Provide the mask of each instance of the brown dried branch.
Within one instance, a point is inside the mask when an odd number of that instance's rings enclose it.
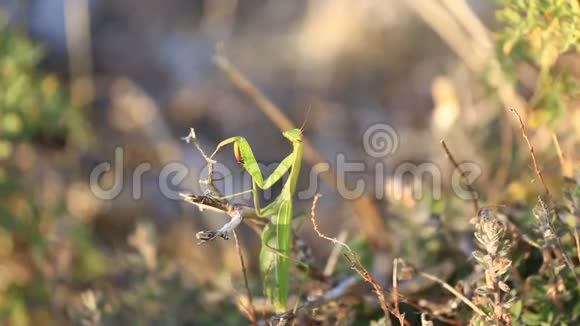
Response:
[[[205,160],[208,167],[208,176],[206,180],[200,179],[199,182],[201,184],[206,184],[210,189],[214,193],[219,195],[217,196],[222,196],[217,188],[214,184],[213,175],[213,167],[216,162],[209,157],[205,152],[201,146],[196,136],[195,130],[192,128],[190,128],[190,133],[186,136],[181,138],[188,143],[192,143],[200,153]]]
[[[525,126],[523,122],[521,117],[517,111],[517,110],[512,108],[510,110],[518,119],[522,135],[528,146],[532,161],[534,166],[535,172],[538,176],[544,188],[545,193],[549,196],[550,192],[545,182],[543,175],[536,158],[534,148],[531,143],[526,132]]]
[[[69,60],[68,65],[70,77],[70,92],[71,104],[76,108],[81,108],[92,103],[95,97],[95,88],[93,60],[91,45],[91,24],[90,5],[88,0],[65,0],[64,5],[65,32],[67,52]]]
[[[580,260],[580,238],[578,233],[578,229],[576,227],[574,231],[574,236],[576,247],[578,259],[579,262]]]
[[[239,241],[236,230],[233,231],[233,232],[237,254],[238,254],[243,275],[244,283],[248,298],[248,303],[249,307],[248,316],[253,325],[258,325],[257,320],[256,312],[255,308],[253,304],[253,298],[249,286],[246,267]]]
[[[338,284],[328,291],[322,296],[312,300],[308,300],[301,303],[294,309],[281,314],[276,315],[270,318],[270,321],[278,321],[282,319],[291,321],[295,319],[300,311],[309,310],[314,309],[323,305],[329,302],[335,301],[343,297],[355,286],[359,284],[357,276],[351,276],[341,280]]]
[[[438,1],[409,0],[405,3],[431,28],[438,34],[451,50],[455,52],[472,72],[479,74],[486,68],[489,82],[497,89],[499,98],[506,107],[527,107],[527,103],[516,91],[512,83],[507,80],[498,61],[494,56],[492,42],[490,34],[468,6],[454,2],[446,1],[445,5]],[[462,8],[453,8],[458,6]]]
[[[540,180],[543,186],[547,203],[547,205],[552,206],[552,200],[550,192],[545,182],[543,175],[536,158],[534,149],[527,135],[523,121],[516,109],[509,109],[518,119],[522,135],[528,146],[529,151],[534,167],[535,172]],[[578,283],[580,283],[580,279],[575,270],[575,268],[571,260],[568,256],[564,249],[559,236],[554,236],[555,240],[556,246],[568,268],[570,269],[575,278]],[[553,224],[547,219],[547,224],[551,232],[555,235],[557,234]],[[558,220],[558,213],[556,208],[554,208],[553,213]],[[567,232],[572,232],[567,228],[566,226]],[[540,200],[542,199],[540,195]]]
[[[514,138],[510,122],[502,120],[501,123],[501,143],[500,163],[496,174],[494,178],[491,190],[488,193],[490,202],[496,202],[501,195],[503,187],[504,188],[509,175],[509,168],[513,159],[512,149],[513,143],[513,138]]]
[[[290,318],[298,318],[301,312],[308,310],[312,310],[322,306],[327,303],[338,300],[347,296],[353,298],[361,294],[363,283],[367,280],[361,280],[359,275],[352,275],[344,278],[322,296],[314,299],[305,301],[298,305],[295,310],[290,310],[282,314],[272,317],[269,321],[277,321],[281,319],[287,320]],[[433,285],[432,281],[423,279],[418,276],[397,285],[399,293],[406,293],[410,295],[421,292]],[[430,274],[437,274],[450,275],[453,270],[453,264],[449,261],[445,261],[440,265],[429,270]],[[398,294],[398,300],[407,304],[421,312],[427,312],[424,307],[419,304],[412,301],[409,297]],[[455,320],[443,317],[438,315],[433,317],[451,325],[461,325],[461,323]],[[392,291],[384,290],[385,293],[392,295]],[[375,294],[376,303],[380,305],[378,298]],[[263,306],[263,310],[271,310],[264,306]],[[393,296],[385,297],[387,301]],[[367,296],[365,290],[362,296]],[[405,323],[410,324],[406,319]]]
[[[324,269],[323,272],[325,276],[331,276],[335,268],[341,253],[342,249],[341,245],[335,244],[328,258]],[[346,239],[348,235],[348,231],[344,230],[339,233],[337,239],[343,243]]]
[[[399,308],[399,303],[398,280],[398,263],[399,259],[395,258],[393,261],[393,274],[392,278],[393,288],[392,295],[394,306],[393,312],[396,317],[397,317],[399,321],[401,326],[405,325],[405,313],[401,314]]]
[[[316,221],[316,207],[321,194],[316,194],[313,200],[311,211],[311,219],[314,229],[318,236],[322,238],[344,247],[347,251],[345,256],[351,264],[351,268],[357,272],[360,276],[372,286],[379,300],[382,309],[385,315],[385,318],[389,318],[389,314],[390,308],[385,297],[383,288],[375,281],[362,264],[357,254],[345,243],[340,241],[335,238],[328,237],[319,231]]]
[[[233,204],[228,201],[210,194],[206,195],[199,195],[180,193],[180,195],[183,199],[185,201],[196,206],[201,210],[207,209],[212,211],[225,213],[226,215],[230,216],[232,211],[237,210],[241,212],[244,222],[248,222],[257,226],[262,226],[269,223],[269,219],[257,215],[253,207],[243,205]]]
[[[479,211],[478,194],[472,186],[468,181],[465,172],[459,165],[450,151],[447,145],[444,140],[439,140],[445,152],[447,157],[455,168],[459,171],[463,182],[470,192],[472,196],[472,201],[476,216]]]
[[[270,222],[267,218],[257,216],[254,208],[252,207],[236,204],[232,204],[226,200],[212,195],[196,195],[179,193],[183,200],[198,207],[201,210],[207,209],[212,211],[224,213],[234,219],[238,213],[241,217],[241,221],[245,223],[249,226],[259,235],[260,235],[264,226]],[[301,270],[306,271],[309,277],[314,280],[322,282],[327,282],[328,280],[321,270],[312,264],[303,262],[299,262],[297,265]],[[224,237],[224,232],[216,231],[204,231],[198,232],[198,238],[203,242],[215,240],[219,237],[230,239],[227,235]],[[293,246],[295,246],[296,236],[293,236]]]
[[[424,272],[419,272],[419,275],[430,280],[440,284],[444,288],[452,294],[462,301],[478,314],[483,317],[487,317],[487,315],[474,303],[462,294],[449,284],[436,276],[432,274]]]

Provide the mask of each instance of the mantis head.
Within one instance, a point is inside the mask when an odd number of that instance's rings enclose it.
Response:
[[[302,130],[300,129],[295,128],[284,132],[283,134],[290,142],[294,143],[298,142],[302,142]]]

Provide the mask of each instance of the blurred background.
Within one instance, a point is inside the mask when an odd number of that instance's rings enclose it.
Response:
[[[0,0],[0,21],[0,319],[2,324],[27,325],[96,323],[165,324],[245,324],[246,318],[236,307],[237,296],[244,291],[239,262],[233,241],[214,241],[198,247],[195,232],[218,228],[228,220],[224,214],[203,212],[179,199],[164,196],[158,183],[159,172],[169,162],[181,162],[191,169],[185,180],[171,189],[202,194],[198,181],[205,162],[197,150],[182,140],[193,126],[202,146],[209,152],[222,139],[238,135],[246,136],[260,162],[277,163],[291,151],[291,146],[252,98],[243,93],[213,61],[217,44],[235,67],[262,92],[298,127],[307,119],[305,135],[322,158],[334,166],[338,152],[369,167],[364,172],[347,175],[347,183],[362,179],[368,183],[364,200],[345,200],[324,182],[318,216],[322,230],[333,236],[340,232],[376,266],[372,269],[386,280],[389,270],[384,261],[400,255],[422,266],[434,265],[452,251],[440,234],[442,219],[460,252],[469,257],[474,245],[465,233],[474,214],[471,203],[455,196],[449,189],[452,167],[438,141],[444,138],[457,160],[476,162],[483,171],[475,186],[484,202],[497,205],[534,198],[538,191],[514,118],[504,109],[515,106],[534,132],[533,143],[544,156],[545,171],[563,168],[572,177],[572,163],[559,160],[552,141],[553,127],[558,126],[561,151],[571,159],[580,129],[579,102],[568,79],[580,75],[579,56],[569,51],[578,34],[552,35],[548,25],[523,26],[507,9],[512,1],[423,1],[365,0],[361,1],[175,0]],[[388,198],[394,182],[387,173],[403,162],[436,164],[443,172],[443,198]],[[375,158],[365,154],[361,135],[376,122],[393,126],[399,137],[399,149],[389,157]],[[89,174],[100,162],[115,164],[116,147],[123,148],[122,175],[107,173],[99,180],[105,189],[122,179],[122,192],[112,200],[100,200],[89,188]],[[261,294],[258,261],[260,238],[246,224],[238,229],[253,291]],[[316,237],[307,218],[296,232],[308,242],[321,269],[332,247]],[[142,197],[133,199],[133,169],[145,161],[152,167],[142,175]],[[231,177],[242,180],[241,171],[228,148],[217,159],[235,172]],[[384,182],[376,182],[375,164],[387,166]],[[298,201],[295,208],[304,215],[310,210],[310,201]],[[307,185],[308,173],[301,174],[299,189]],[[308,172],[313,162],[304,162],[303,169]],[[548,183],[559,183],[559,178],[548,178]],[[385,197],[375,198],[377,191],[385,192]],[[513,174],[531,176],[515,180]]]

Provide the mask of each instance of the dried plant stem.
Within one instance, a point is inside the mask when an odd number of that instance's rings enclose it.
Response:
[[[566,160],[564,156],[558,139],[555,133],[552,133],[552,137],[557,153],[560,163],[562,169],[563,171],[566,164]]]
[[[372,286],[379,300],[381,308],[385,314],[385,318],[389,318],[389,306],[385,297],[383,288],[375,281],[362,264],[357,254],[345,243],[335,238],[329,237],[321,233],[316,222],[316,209],[318,201],[322,194],[316,194],[313,200],[311,211],[311,219],[314,229],[318,236],[341,246],[347,250],[345,256],[351,264],[351,268],[357,272],[360,276]]]
[[[65,0],[64,4],[65,12],[65,29],[66,43],[69,60],[69,67],[71,82],[71,101],[73,106],[78,107],[82,107],[92,102],[94,98],[95,88],[93,77],[93,65],[91,45],[90,20],[90,6],[88,0]]]
[[[405,314],[401,314],[399,308],[399,302],[398,279],[398,264],[399,258],[395,258],[393,261],[393,273],[392,277],[393,289],[393,294],[392,294],[394,306],[393,312],[396,317],[397,317],[399,321],[401,326],[405,325]]]
[[[499,96],[505,107],[526,107],[526,101],[517,94],[512,84],[505,78],[498,61],[494,58],[492,42],[489,35],[475,14],[467,5],[449,1],[445,5],[439,1],[431,0],[411,0],[404,2],[428,25],[438,34],[449,47],[453,51],[460,57],[471,71],[478,74],[484,69],[488,70],[489,82],[496,87]]]
[[[472,201],[474,208],[476,216],[479,211],[478,195],[477,193],[469,182],[465,173],[461,168],[455,159],[444,140],[439,140],[445,152],[447,157],[455,168],[459,171],[463,182],[470,192],[472,197]]]
[[[279,107],[271,101],[249,80],[234,66],[219,48],[214,58],[214,60],[217,66],[242,93],[254,101],[263,112],[279,129],[284,131],[295,128],[294,124],[287,118]],[[360,219],[359,222],[363,233],[370,245],[379,251],[389,253],[392,251],[391,239],[384,234],[392,234],[392,232],[382,218],[378,209],[371,199],[367,194],[363,194],[362,196],[352,201],[354,208],[357,212],[356,216]],[[304,157],[312,166],[324,161],[322,157],[314,148],[308,140],[304,139],[303,143],[304,147]],[[323,181],[333,189],[336,189],[337,183],[336,174],[329,170],[320,174]]]
[[[578,259],[579,263],[580,261],[580,238],[578,233],[578,229],[576,227],[574,231],[574,236],[576,247]]]
[[[555,133],[554,134],[553,132],[552,137],[557,153],[557,155],[559,159],[561,170],[562,175],[566,177],[570,177],[574,174],[573,171],[573,165],[572,165],[570,160],[565,156],[560,145],[559,139]]]
[[[327,262],[323,271],[323,274],[328,277],[331,276],[335,268],[342,250],[342,246],[335,244],[327,260]],[[339,241],[344,242],[348,236],[348,231],[344,230],[339,233],[339,234],[337,238]]]
[[[468,5],[465,0],[443,0],[443,3],[458,22],[474,39],[478,44],[490,50],[493,46],[492,42],[489,36],[491,34]]]
[[[421,276],[437,283],[438,283],[455,296],[462,301],[467,305],[475,312],[479,315],[483,317],[487,317],[487,315],[474,303],[450,285],[436,276],[425,272],[418,272]]]
[[[253,325],[258,325],[257,320],[256,313],[253,302],[253,298],[250,290],[249,285],[247,274],[247,270],[242,252],[236,230],[233,230],[233,234],[235,242],[236,249],[239,257],[244,281],[244,285],[247,293],[249,306],[248,317]]]
[[[514,136],[513,135],[512,128],[509,121],[501,120],[501,144],[500,165],[493,181],[492,190],[488,192],[490,202],[497,202],[497,200],[501,195],[503,191],[502,190],[506,183],[509,173],[511,162],[513,158],[512,149]]]
[[[481,62],[485,59],[484,55],[489,51],[475,51],[473,47],[479,48],[477,43],[473,42],[470,36],[465,33],[460,23],[458,23],[445,7],[437,1],[410,0],[407,3],[448,45],[467,65],[471,70],[480,70]]]
[[[545,182],[543,175],[536,158],[534,148],[531,143],[527,135],[525,127],[521,117],[517,111],[517,110],[512,108],[510,110],[518,119],[522,135],[528,146],[532,161],[534,166],[535,172],[538,176],[543,186],[546,195],[550,195],[550,192]]]
[[[312,310],[323,305],[328,302],[338,300],[348,295],[353,295],[353,293],[361,293],[357,289],[361,288],[362,283],[359,275],[350,275],[342,280],[337,284],[326,292],[323,296],[301,302],[296,308],[270,318],[270,321],[279,320],[283,317],[288,320],[291,315],[296,315],[301,311]],[[398,284],[399,292],[416,293],[420,292],[433,285],[434,282],[422,279],[419,275],[401,284]],[[398,297],[400,301],[405,303],[421,312],[427,312],[424,307],[404,296],[400,295]],[[447,275],[451,273],[450,269],[452,264],[449,260],[432,270],[435,273],[442,272]],[[440,315],[432,316],[437,319],[453,325],[463,325],[458,321],[447,318]],[[267,300],[259,298],[255,301],[259,302]],[[391,293],[388,289],[383,291],[388,294]],[[261,305],[257,303],[256,305],[265,308],[266,305]],[[410,325],[409,321],[405,320],[405,325]],[[389,295],[386,299],[392,298]],[[417,285],[417,284],[426,283],[418,286]],[[337,245],[342,247],[339,243]]]
[[[522,135],[528,146],[531,158],[534,166],[535,172],[542,183],[547,200],[551,201],[551,195],[549,190],[545,182],[543,175],[536,158],[534,149],[527,135],[526,131],[525,126],[517,110],[512,108],[510,110],[518,119]],[[560,237],[556,236],[555,238],[556,246],[560,252],[567,266],[571,271],[575,278],[578,283],[580,283],[580,279],[577,274],[571,260],[566,253],[561,242]],[[557,234],[551,222],[549,226],[553,234]],[[557,209],[554,209],[554,213],[558,219],[558,214]]]
[[[219,191],[215,186],[213,180],[213,167],[216,162],[213,160],[206,154],[198,140],[194,129],[190,127],[190,133],[186,136],[181,138],[188,143],[192,143],[200,153],[206,162],[208,167],[208,177],[204,180],[200,179],[198,183],[205,184],[209,187],[211,191],[217,194],[222,197]]]

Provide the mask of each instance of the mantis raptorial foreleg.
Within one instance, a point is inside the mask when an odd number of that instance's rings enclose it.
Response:
[[[258,189],[265,190],[271,188],[276,183],[281,180],[288,170],[292,167],[292,163],[294,159],[294,152],[288,155],[276,168],[268,178],[264,179],[261,171],[249,144],[245,138],[237,136],[229,138],[219,143],[210,157],[211,160],[223,146],[233,143],[234,145],[234,152],[237,160],[250,175],[252,179],[254,198],[254,202],[257,213],[260,216],[271,215],[266,213],[262,214],[262,208],[259,201],[259,196],[256,196]]]

